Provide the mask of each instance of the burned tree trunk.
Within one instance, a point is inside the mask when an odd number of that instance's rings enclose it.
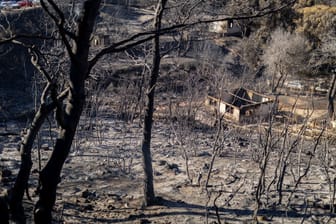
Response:
[[[21,161],[20,169],[18,174],[13,188],[11,189],[9,197],[9,205],[13,220],[17,223],[26,223],[25,218],[24,211],[22,206],[22,202],[24,194],[24,192],[28,186],[28,182],[32,165],[31,152],[33,145],[35,139],[44,121],[54,108],[55,106],[54,104],[46,105],[42,103],[34,118],[33,122],[25,135],[20,147]]]
[[[52,154],[47,164],[40,173],[40,177],[41,187],[39,190],[39,199],[35,207],[35,223],[51,223],[51,214],[52,208],[55,202],[56,196],[56,192],[57,186],[60,181],[60,174],[64,163],[68,155],[75,133],[77,125],[79,121],[85,100],[84,91],[84,86],[76,90],[71,88],[71,92],[68,97],[66,109],[62,126],[59,131],[59,136],[57,140]]]
[[[336,74],[333,74],[331,85],[329,88],[328,95],[328,115],[330,120],[334,120],[335,118],[334,100],[335,99],[336,91]]]
[[[1,223],[5,224],[9,224],[9,213],[8,204],[7,195],[1,195],[0,198],[0,217]]]
[[[79,19],[77,32],[73,38],[74,42],[74,47],[71,49],[68,44],[68,51],[70,58],[69,90],[66,101],[65,110],[61,105],[57,107],[56,115],[59,126],[59,135],[50,158],[46,165],[40,173],[40,181],[41,185],[39,191],[39,199],[35,205],[34,214],[35,223],[40,224],[44,224],[51,223],[52,217],[52,211],[56,198],[56,192],[57,186],[60,181],[60,176],[63,165],[69,153],[76,130],[83,108],[85,101],[85,91],[84,84],[89,72],[89,62],[88,57],[90,45],[90,38],[98,12],[101,0],[88,0],[84,2],[83,16]],[[67,32],[63,29],[60,29],[60,32]],[[67,34],[63,33],[63,37]],[[66,41],[65,37],[62,41]]]
[[[156,200],[155,196],[153,180],[153,173],[151,151],[151,137],[153,120],[154,104],[155,92],[155,88],[159,74],[161,57],[160,52],[160,38],[161,22],[163,13],[167,0],[159,0],[156,11],[154,25],[156,33],[153,42],[153,61],[149,86],[147,94],[147,101],[145,111],[144,125],[142,147],[143,162],[144,174],[144,184],[143,188],[144,192],[144,205],[147,206],[155,204]]]

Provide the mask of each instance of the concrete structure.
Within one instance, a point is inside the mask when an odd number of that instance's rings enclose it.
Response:
[[[243,30],[238,21],[234,20],[229,20],[225,21],[217,21],[212,23],[209,28],[210,32],[212,32],[220,34],[224,36],[229,36],[242,37],[243,35]]]
[[[91,45],[97,47],[105,47],[110,45],[111,44],[110,37],[109,35],[105,34],[97,34],[95,35],[94,35],[91,41]]]
[[[289,79],[285,81],[281,92],[286,95],[298,95],[296,94],[303,95],[318,95],[325,96],[328,92],[330,83],[330,79],[327,77],[315,77],[313,78],[301,78],[300,80],[296,79]]]
[[[220,99],[214,96],[208,95],[206,101],[206,105],[207,105],[218,113],[218,112],[226,118],[231,120],[235,122],[249,121],[254,120],[259,120],[268,117],[270,111],[273,106],[274,98],[261,94],[251,90],[246,89],[241,87],[231,92],[227,91]]]

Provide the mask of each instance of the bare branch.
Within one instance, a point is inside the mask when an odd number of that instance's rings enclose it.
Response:
[[[76,38],[75,37],[75,34],[65,29],[64,25],[65,21],[65,18],[63,13],[56,4],[53,0],[47,0],[48,2],[56,12],[58,14],[59,18],[57,18],[57,16],[52,13],[44,1],[44,0],[39,1],[41,2],[42,7],[52,19],[55,23],[59,30],[60,35],[70,57],[71,58],[75,57],[74,56],[71,45],[67,37],[69,37],[72,39]]]
[[[215,18],[203,20],[199,20],[189,23],[183,23],[164,28],[161,29],[160,35],[164,35],[180,29],[190,28],[191,27],[202,24],[207,24],[215,22],[233,20],[241,20],[257,18],[265,16],[279,11],[294,4],[297,0],[293,0],[276,9],[269,9],[264,11],[260,11],[254,14],[250,15],[225,16],[219,18]],[[146,42],[154,38],[156,31],[152,30],[153,31],[148,31],[136,34],[130,37],[129,38],[113,44],[110,46],[103,49],[98,53],[90,61],[89,72],[99,60],[101,58],[105,55],[108,54],[120,52]]]
[[[36,69],[47,79],[48,83],[52,84],[53,82],[52,78],[51,77],[47,71],[41,66],[40,66],[38,62],[39,62],[39,56],[37,51],[35,47],[32,47],[28,49],[28,50],[31,55],[31,62]]]
[[[27,38],[25,39],[35,39],[48,40],[52,40],[55,38],[51,36],[44,36],[36,34],[17,34],[19,35],[14,35],[9,37],[9,38],[1,40],[0,41],[0,45],[10,43],[16,40]]]

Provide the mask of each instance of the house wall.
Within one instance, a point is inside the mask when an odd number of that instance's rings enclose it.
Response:
[[[220,114],[224,115],[224,117],[228,118],[234,121],[239,122],[240,118],[240,108],[232,106],[233,105],[224,104],[226,103],[221,102],[219,108],[219,110]]]
[[[227,102],[228,98],[226,99],[220,100],[214,97],[208,96],[205,103],[213,109],[216,110],[226,118],[236,122],[253,119],[254,120],[258,120],[262,119],[263,120],[268,117],[269,113],[273,105],[272,102],[273,102],[272,98],[258,94],[252,91],[246,91],[247,95],[244,96],[251,99],[248,99],[256,102],[254,103],[252,102],[249,104],[239,106],[230,104],[231,100]]]
[[[227,22],[225,21],[218,21],[214,22],[210,25],[209,30],[210,32],[221,33],[225,33],[227,29]]]
[[[268,102],[273,100],[269,97],[259,94],[256,93],[252,91],[247,90],[247,93],[249,97],[252,101],[259,102]]]
[[[235,121],[239,122],[240,121],[240,117],[241,113],[240,115],[240,109],[236,108],[238,109],[234,109],[233,117]]]
[[[241,121],[263,121],[267,119],[269,116],[271,108],[272,110],[273,104],[271,100],[270,102],[264,103],[259,103],[254,105],[248,106],[246,106],[241,109],[240,120]]]
[[[225,114],[226,110],[226,104],[222,103],[220,103],[219,110],[219,111],[221,114]]]
[[[226,35],[227,36],[241,36],[242,34],[242,29],[236,20],[230,20],[228,21],[217,21],[212,23],[209,27],[209,31],[212,32]]]
[[[242,30],[237,21],[228,21],[227,24],[227,33],[230,34],[242,33]]]
[[[92,41],[91,45],[94,46],[100,46],[101,45],[101,41],[100,41],[99,37],[95,36],[92,40]]]
[[[91,41],[91,45],[97,47],[104,47],[110,45],[110,37],[107,35],[97,35],[93,36],[93,37]]]
[[[111,44],[110,37],[108,35],[104,35],[103,38],[104,42],[103,40],[104,44],[103,42],[104,46],[107,46]]]

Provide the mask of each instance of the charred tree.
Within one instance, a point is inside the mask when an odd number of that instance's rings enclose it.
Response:
[[[39,191],[39,199],[35,205],[34,214],[35,223],[42,224],[51,223],[52,217],[52,211],[56,198],[56,192],[57,186],[60,181],[60,174],[64,163],[68,155],[85,102],[85,91],[84,84],[89,72],[89,60],[88,60],[90,45],[90,39],[98,12],[101,0],[88,0],[84,2],[83,16],[78,20],[77,27],[77,31],[73,39],[73,46],[71,50],[68,45],[68,51],[70,58],[69,85],[69,89],[66,100],[66,106],[58,106],[56,112],[59,125],[59,135],[57,139],[50,159],[40,173],[40,181],[41,185]],[[65,35],[64,31],[61,26],[60,29],[61,35]],[[57,12],[58,8],[53,7]],[[60,16],[63,13],[59,11]]]
[[[152,205],[156,203],[156,199],[154,190],[153,177],[152,159],[151,152],[151,138],[153,121],[155,90],[156,85],[160,70],[160,62],[161,58],[160,49],[160,42],[161,22],[164,10],[167,0],[160,0],[158,3],[155,14],[154,26],[155,28],[155,36],[153,40],[153,59],[149,85],[146,96],[147,98],[145,113],[143,134],[142,149],[143,160],[144,176],[144,184],[143,188],[144,192],[144,205],[148,206]]]
[[[328,115],[330,120],[334,120],[335,118],[334,100],[335,99],[336,91],[336,74],[333,74],[331,84],[328,91]]]
[[[43,94],[41,100],[42,102],[39,109],[35,115],[31,125],[24,137],[24,139],[20,146],[21,162],[20,169],[18,174],[14,185],[10,192],[9,202],[10,210],[12,215],[12,219],[17,223],[26,223],[24,211],[22,204],[24,193],[28,186],[28,182],[32,166],[31,153],[34,141],[43,123],[46,118],[52,111],[55,107],[55,103],[46,104],[43,98],[47,95]],[[48,87],[51,85],[47,85],[45,89],[44,93],[47,93]]]

